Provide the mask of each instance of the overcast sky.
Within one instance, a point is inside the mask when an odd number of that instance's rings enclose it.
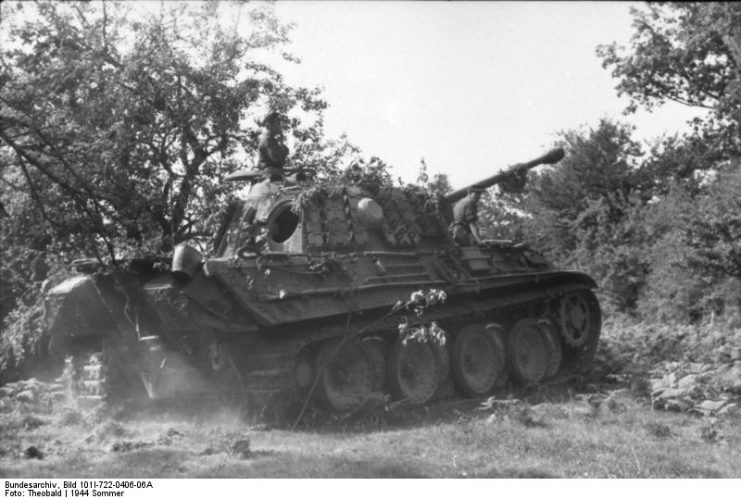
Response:
[[[277,0],[276,8],[282,23],[295,22],[290,51],[302,60],[301,64],[282,64],[279,68],[291,83],[321,87],[330,106],[325,115],[326,133],[332,138],[344,133],[362,149],[364,157],[379,156],[393,167],[393,174],[414,182],[423,156],[431,173],[447,173],[455,189],[487,176],[505,166],[532,159],[551,147],[559,131],[584,126],[596,126],[601,118],[608,117],[636,125],[635,139],[644,140],[686,129],[686,122],[698,112],[680,105],[666,105],[650,114],[621,115],[629,100],[617,97],[616,84],[595,53],[597,45],[615,41],[627,46],[632,33],[630,8],[641,4],[625,2],[589,2],[291,1]],[[129,2],[134,9],[157,11],[162,5],[161,1]]]
[[[303,63],[287,70],[289,80],[323,87],[330,106],[326,113],[326,131],[333,136],[346,132],[352,141],[361,147],[365,156],[377,155],[394,166],[394,173],[408,181],[415,180],[421,156],[425,158],[431,173],[447,172],[454,187],[460,187],[509,164],[530,160],[551,146],[558,131],[584,125],[595,126],[601,117],[618,118],[637,126],[636,138],[649,138],[682,129],[694,111],[677,105],[630,117],[620,115],[628,100],[617,98],[614,81],[595,53],[596,45],[615,41],[627,45],[631,32],[630,4],[619,2],[315,2],[278,1],[277,9],[282,22],[295,22],[292,51]]]

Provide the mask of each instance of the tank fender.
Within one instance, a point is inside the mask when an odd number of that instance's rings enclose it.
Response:
[[[598,289],[599,287],[592,277],[584,273],[576,271],[550,271],[546,272],[526,274],[519,274],[523,277],[532,276],[532,282],[537,283],[555,285],[565,285],[582,286],[591,289]]]
[[[143,288],[147,304],[159,317],[160,322],[169,330],[189,330],[195,327],[214,327],[224,330],[244,331],[256,329],[254,322],[226,289],[207,272],[207,265],[202,265],[194,273],[186,284],[177,281],[172,275],[163,273],[148,281]]]
[[[259,329],[254,319],[239,303],[225,286],[214,277],[207,274],[204,266],[196,272],[190,285],[182,290],[186,297],[200,306],[202,310],[207,311],[207,315],[201,313],[194,317],[197,320],[212,323],[209,319],[219,319],[219,328],[226,330],[237,330],[242,331]]]
[[[598,289],[599,287],[592,277],[584,273],[580,272],[563,272],[567,274],[579,283],[589,287],[591,289]]]
[[[53,352],[63,354],[69,350],[70,341],[74,339],[106,335],[115,330],[116,326],[109,309],[102,300],[92,275],[72,277],[49,291],[45,303],[45,318],[50,337],[49,349]]]

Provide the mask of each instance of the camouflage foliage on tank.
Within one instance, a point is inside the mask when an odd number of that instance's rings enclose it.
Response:
[[[474,246],[457,247],[448,233],[452,203],[466,194],[465,188],[441,197],[418,186],[395,187],[380,181],[377,172],[358,170],[332,181],[309,180],[296,176],[262,178],[259,172],[238,172],[230,178],[253,183],[245,198],[227,206],[210,255],[181,244],[168,260],[158,256],[138,260],[135,265],[83,269],[83,275],[60,285],[49,294],[48,318],[56,351],[75,359],[69,364],[84,372],[99,372],[98,385],[117,386],[102,374],[139,380],[150,397],[172,397],[193,389],[245,398],[258,413],[269,407],[300,407],[302,415],[308,404],[333,412],[357,411],[368,401],[381,399],[416,404],[458,396],[484,396],[513,382],[527,385],[586,369],[598,344],[601,318],[592,278],[582,273],[558,270],[531,248],[509,241],[490,241]],[[564,151],[553,151],[541,158],[512,167],[473,185],[519,184],[528,168],[560,160]],[[88,366],[93,358],[97,365],[117,365],[111,370]],[[426,296],[446,297],[427,304]]]

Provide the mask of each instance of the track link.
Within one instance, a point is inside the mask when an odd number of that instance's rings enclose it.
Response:
[[[389,353],[396,338],[396,328],[399,322],[399,316],[388,316],[381,319],[360,321],[349,324],[337,322],[333,325],[318,325],[311,334],[306,332],[307,325],[302,325],[303,333],[279,335],[261,345],[257,345],[250,349],[251,353],[241,362],[240,374],[243,389],[252,403],[257,400],[261,411],[270,404],[284,406],[296,403],[302,404],[309,395],[311,382],[307,383],[305,374],[302,388],[297,388],[297,367],[312,369],[309,381],[315,380],[320,375],[315,361],[301,361],[301,355],[316,356],[326,343],[345,337],[349,333],[360,338],[383,338],[384,347]],[[448,340],[452,341],[459,330],[468,324],[504,323],[508,331],[518,320],[526,318],[545,321],[556,326],[559,322],[558,311],[561,298],[578,292],[590,296],[591,292],[577,285],[565,285],[549,289],[546,295],[542,290],[472,302],[452,304],[427,310],[423,319],[427,321],[437,320],[445,330],[454,333]],[[554,354],[556,365],[549,365],[546,378],[552,378],[557,372],[562,373],[581,370],[591,360],[598,335],[598,330],[592,345],[576,348],[563,344],[565,353],[562,363],[560,347]],[[544,340],[546,350],[554,350],[552,335]],[[378,359],[371,356],[375,377],[378,367]],[[593,323],[599,326],[599,311],[597,306]],[[441,384],[448,381],[449,373],[445,372]],[[457,392],[448,390],[448,396],[455,396]],[[379,381],[374,381],[374,386],[381,385]],[[389,370],[386,363],[385,371]]]
[[[89,402],[101,402],[107,399],[109,391],[107,371],[107,367],[104,362],[104,356],[102,352],[87,353],[78,354],[65,359],[65,365],[62,378],[65,383],[69,395],[78,400]]]

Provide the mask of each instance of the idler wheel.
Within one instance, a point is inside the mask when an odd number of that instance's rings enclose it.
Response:
[[[457,384],[468,396],[479,397],[486,395],[500,383],[505,376],[506,365],[505,361],[506,357],[505,346],[500,335],[501,327],[493,324],[489,327],[477,324],[465,326],[458,334],[453,345],[452,360],[452,368],[453,376]]]
[[[569,364],[575,361],[575,367],[580,370],[589,367],[595,355],[600,334],[601,324],[601,313],[598,300],[590,290],[581,290],[566,294],[560,301],[558,323],[561,335],[566,346],[571,347],[564,352],[565,363]]]
[[[580,347],[586,344],[590,338],[590,333],[593,329],[593,319],[588,298],[587,293],[578,291],[566,294],[561,301],[559,309],[559,319],[561,328],[561,332],[565,342],[570,346],[575,347]]]
[[[543,333],[546,342],[551,353],[545,373],[545,378],[551,378],[558,372],[561,366],[563,355],[561,340],[552,321],[547,319],[541,319],[537,321]]]
[[[509,335],[508,350],[511,372],[517,381],[524,385],[536,384],[542,380],[545,375],[552,353],[541,329],[536,319],[522,319],[516,323]]]
[[[393,346],[389,357],[388,372],[388,380],[393,397],[398,400],[402,400],[415,404],[425,404],[433,398],[443,378],[443,367],[437,345],[409,340],[405,346],[400,339]]]
[[[319,351],[316,358],[316,371],[319,378],[317,382],[316,395],[319,403],[327,410],[338,413],[350,411],[363,405],[373,391],[374,379],[373,359],[361,342],[355,338],[346,341],[336,340],[325,343]]]

